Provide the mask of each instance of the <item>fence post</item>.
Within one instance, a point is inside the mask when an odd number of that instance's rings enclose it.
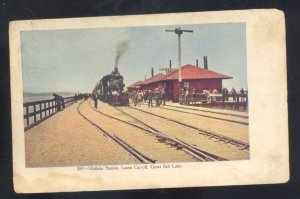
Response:
[[[45,109],[44,113],[44,117],[46,117],[46,111],[47,113],[46,106],[46,102],[44,102],[44,109]]]
[[[50,100],[45,100],[35,101],[23,103],[23,110],[24,112],[23,119],[25,127],[25,131],[26,131],[36,125],[43,121],[51,115],[55,114],[57,111],[57,104],[55,99],[48,99]],[[66,98],[64,105],[70,105],[74,103],[74,97],[68,97],[70,98]],[[59,105],[62,105],[62,101],[61,104]],[[33,116],[33,119],[29,119],[32,118]]]
[[[237,95],[236,98],[237,100],[236,105],[237,103],[237,108],[235,109],[239,110],[239,97],[241,96]]]
[[[36,122],[36,104],[34,104],[33,106],[34,108],[34,112],[33,110],[34,116],[34,122]]]
[[[27,105],[26,108],[26,117],[27,115],[26,122],[28,126],[29,124],[29,119],[28,115],[29,113],[29,109]]]
[[[40,119],[42,119],[42,110],[41,112],[42,107],[41,104],[43,103],[39,103],[39,107],[40,115]]]

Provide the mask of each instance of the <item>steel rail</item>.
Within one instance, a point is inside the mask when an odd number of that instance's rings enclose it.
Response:
[[[245,142],[239,140],[226,136],[218,134],[217,133],[208,131],[197,127],[180,122],[176,120],[159,115],[149,112],[132,107],[129,107],[129,108],[142,112],[158,117],[175,123],[182,125],[186,127],[191,128],[201,133],[199,134],[205,135],[211,138],[214,138],[220,141],[224,141],[225,143],[229,143],[237,146],[240,147],[240,150],[244,150],[245,149],[249,150],[249,144]]]
[[[136,158],[142,163],[148,164],[157,162],[156,161],[146,156],[138,151],[133,147],[131,146],[123,140],[122,140],[118,137],[114,135],[112,135],[107,131],[102,128],[98,125],[93,122],[81,113],[79,109],[81,105],[84,101],[83,101],[78,105],[77,109],[78,113],[87,121],[92,125],[98,129],[107,136],[114,141],[114,142],[122,147],[132,155]]]
[[[163,136],[163,138],[171,139],[171,140],[176,142],[185,147],[189,152],[192,151],[192,152],[197,154],[200,153],[199,156],[204,157],[206,161],[207,160],[214,161],[226,160],[226,159],[213,154],[207,152],[194,147],[191,145],[183,141],[178,138],[169,138],[171,137],[163,133],[158,130],[147,124],[135,117],[123,111],[116,107],[113,107],[116,109],[126,115],[144,125],[154,131],[158,133],[159,133],[160,136]]]
[[[228,160],[226,159],[218,156],[193,147],[193,146],[190,145],[181,141],[176,138],[172,138],[160,132],[156,129],[146,124],[138,119],[133,117],[133,116],[128,115],[140,123],[146,126],[148,128],[145,128],[118,118],[112,116],[101,112],[93,108],[90,103],[91,108],[95,111],[105,116],[135,127],[147,132],[158,138],[158,140],[170,145],[173,146],[177,147],[178,149],[183,148],[185,152],[186,152],[201,161],[215,161]],[[125,114],[127,114],[118,109],[119,108],[113,107],[117,110]]]
[[[203,117],[205,117],[213,119],[220,120],[228,122],[237,123],[245,125],[248,125],[248,122],[243,122],[234,120],[228,119],[217,117],[205,115],[201,114],[188,112],[179,110],[171,109],[172,108],[159,107],[159,108],[168,110],[173,111],[184,113],[188,114],[195,115]]]
[[[214,111],[208,110],[202,110],[194,108],[191,107],[193,106],[182,107],[184,106],[179,106],[169,105],[167,104],[162,106],[165,106],[163,107],[158,107],[161,108],[165,108],[165,107],[166,106],[176,108],[189,110],[193,110],[201,112],[205,112],[214,114],[225,115],[236,117],[244,118],[248,119],[250,117],[246,116],[232,113],[227,113]],[[144,102],[141,104],[148,105],[146,104],[148,103]]]

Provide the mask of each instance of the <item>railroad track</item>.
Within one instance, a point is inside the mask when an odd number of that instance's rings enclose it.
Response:
[[[165,105],[162,108],[162,106],[157,107],[159,108],[176,112],[179,112],[187,114],[199,116],[214,119],[228,122],[241,124],[245,125],[249,125],[249,123],[248,122],[233,120],[235,119],[229,119],[215,116],[207,115],[199,113],[194,113],[181,110],[177,110],[180,109],[182,109],[202,112],[206,112],[218,115],[224,115],[234,117],[240,119],[248,119],[248,116],[236,115],[238,114],[223,113],[212,111],[202,110],[191,108],[181,107],[169,105]],[[172,107],[170,108],[166,108],[168,107]],[[172,109],[175,108],[177,109]]]
[[[195,158],[199,161],[203,162],[210,161],[217,161],[228,160],[226,159],[218,156],[199,149],[183,141],[173,137],[167,135],[161,132],[147,124],[138,119],[133,117],[119,109],[115,107],[114,108],[119,111],[125,115],[129,116],[133,119],[137,121],[139,123],[143,125],[144,126],[140,126],[121,119],[107,114],[99,111],[95,109],[89,104],[92,109],[98,113],[111,119],[113,119],[128,125],[132,126],[141,130],[146,133],[156,137],[156,139],[160,142],[164,143],[173,147],[176,147],[177,150],[182,150]]]
[[[210,138],[211,139],[215,139],[215,140],[223,142],[227,144],[231,144],[236,146],[241,150],[249,150],[249,144],[245,142],[229,137],[205,130],[188,124],[183,123],[179,121],[169,118],[153,113],[136,108],[132,107],[128,107],[130,108],[138,111],[143,112],[147,114],[155,116],[166,120],[183,126],[197,131],[199,134],[204,135]]]
[[[237,123],[245,125],[248,125],[248,122],[239,121],[230,119],[223,118],[212,116],[196,113],[193,113],[185,111],[178,110],[170,108],[160,107],[159,108],[168,110],[172,111],[179,112],[183,113],[188,114],[199,116],[213,119],[220,120],[228,122]],[[236,117],[238,116],[233,116]],[[214,114],[216,114],[215,112]],[[231,114],[230,116],[232,116]]]
[[[77,108],[78,113],[87,121],[92,125],[98,129],[104,134],[108,137],[114,142],[123,148],[132,155],[136,158],[142,163],[148,164],[151,163],[155,163],[156,161],[144,155],[131,146],[123,140],[116,136],[106,131],[98,125],[93,122],[85,116],[84,116],[80,110],[79,111],[81,104],[85,101],[82,101]]]

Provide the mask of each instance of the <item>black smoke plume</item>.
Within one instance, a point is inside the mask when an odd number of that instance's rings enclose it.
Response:
[[[124,53],[125,53],[128,48],[128,42],[126,41],[122,41],[124,42],[119,43],[117,50],[117,53],[115,59],[115,67],[118,67],[118,64],[119,60]]]

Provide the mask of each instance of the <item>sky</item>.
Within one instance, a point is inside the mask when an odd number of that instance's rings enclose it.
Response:
[[[182,65],[189,64],[196,65],[196,59],[199,59],[199,66],[203,68],[203,56],[207,56],[208,62],[208,69],[234,78],[230,80],[223,80],[223,87],[229,88],[234,87],[239,90],[242,88],[247,89],[247,69],[246,46],[246,23],[224,23],[222,24],[207,24],[163,26],[107,28],[80,29],[25,31],[21,32],[21,48],[23,83],[23,91],[36,93],[43,92],[91,92],[97,82],[105,75],[109,74],[113,70],[118,47],[121,43],[127,43],[126,50],[120,57],[118,64],[119,71],[123,75],[126,86],[140,80],[144,80],[145,76],[149,78],[151,74],[151,69],[153,66],[155,74],[164,72],[158,69],[169,66],[169,60],[172,60],[172,67],[178,67],[178,38],[176,34],[172,32],[165,32],[165,29],[174,29],[177,27],[184,29],[193,30],[193,34],[185,32],[181,37],[181,43]]]

